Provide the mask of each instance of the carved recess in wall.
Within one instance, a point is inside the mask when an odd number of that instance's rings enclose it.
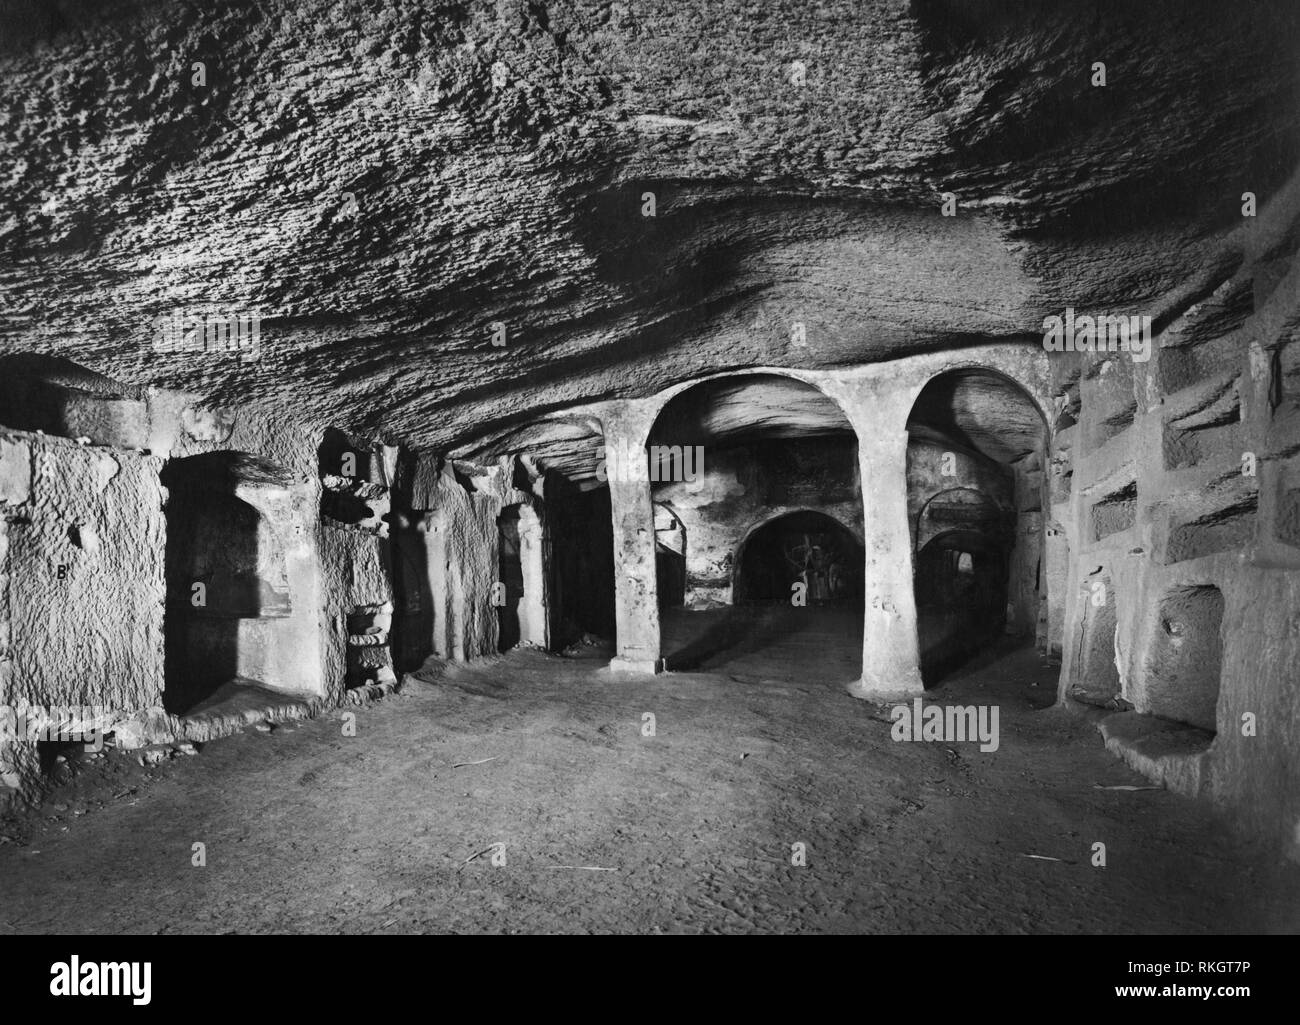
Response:
[[[987,495],[972,488],[951,488],[934,495],[922,510],[919,517],[916,544],[918,551],[934,538],[952,531],[979,534],[998,546],[1009,545],[1015,520],[1005,512]]]

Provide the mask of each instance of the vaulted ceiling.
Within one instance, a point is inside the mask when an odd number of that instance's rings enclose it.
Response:
[[[1046,425],[1034,402],[1021,387],[1001,374],[978,370],[960,370],[941,375],[929,382],[919,395],[909,417],[908,426],[911,436],[961,444],[999,462],[1010,463],[1038,450],[1047,439]]]

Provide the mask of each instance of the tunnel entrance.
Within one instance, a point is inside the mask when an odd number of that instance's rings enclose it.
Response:
[[[651,488],[655,508],[662,654],[669,670],[705,669],[740,677],[777,678],[843,684],[861,676],[864,550],[850,525],[864,522],[856,434],[839,405],[813,385],[781,375],[760,373],[710,379],[683,390],[665,405],[648,436],[649,456],[653,465],[656,452],[694,452],[694,460],[666,464],[681,473],[660,473]]]
[[[933,538],[917,555],[915,586],[919,630],[924,641],[923,665],[938,676],[958,666],[1001,636],[1006,620],[1006,557],[1002,547],[983,535],[964,531],[952,531]]]
[[[498,581],[501,586],[500,601],[497,605],[498,625],[498,651],[503,653],[518,645],[521,635],[519,607],[524,591],[524,580],[520,549],[520,510],[518,505],[507,507],[498,517]]]
[[[801,592],[808,605],[860,601],[862,596],[863,546],[851,532],[832,517],[816,511],[801,511],[780,516],[755,529],[741,542],[734,559],[733,603],[737,604],[775,601],[788,604]]]
[[[988,369],[961,369],[935,376],[918,395],[908,420],[907,497],[912,539],[914,587],[922,677],[931,686],[1010,635],[1029,644],[1038,636],[1043,583],[1041,569],[1046,549],[1043,510],[1050,507],[1045,498],[1046,422],[1030,395],[1012,379]]]
[[[613,641],[615,634],[613,539],[610,493],[607,485],[580,487],[557,473],[546,476],[548,531],[550,550],[548,587],[551,647],[558,652],[578,642]]]

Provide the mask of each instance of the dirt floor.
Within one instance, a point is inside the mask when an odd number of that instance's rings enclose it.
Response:
[[[7,932],[876,932],[1038,933],[1296,931],[1300,924],[1300,873],[1238,843],[1199,805],[1162,790],[1101,790],[1097,786],[1145,783],[1106,753],[1090,720],[1053,707],[1057,671],[1031,649],[1000,652],[951,677],[928,701],[1000,706],[1000,748],[983,754],[974,743],[894,743],[887,708],[855,700],[805,665],[781,678],[721,672],[620,680],[602,666],[609,653],[593,646],[572,659],[526,651],[445,672],[436,683],[410,681],[401,694],[355,712],[355,736],[345,736],[348,712],[211,742],[198,753],[145,769],[126,751],[62,766],[67,781],[36,811],[0,823],[0,930]],[[1091,865],[1093,843],[1106,844],[1106,868]],[[806,866],[791,864],[795,843],[806,844]],[[206,866],[192,865],[194,843],[206,846]],[[643,736],[644,713],[654,715],[654,736]],[[504,844],[504,864],[494,864],[492,844]]]

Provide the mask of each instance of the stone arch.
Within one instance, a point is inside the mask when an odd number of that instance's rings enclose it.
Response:
[[[982,533],[999,534],[1003,532],[1003,511],[991,497],[981,490],[964,485],[943,490],[932,495],[926,500],[917,517],[914,551],[920,552],[929,542],[950,531],[969,529]]]
[[[1047,590],[1041,569],[1049,541],[1045,529],[1050,510],[1046,470],[1051,421],[1043,397],[1001,368],[980,360],[951,360],[926,378],[917,390],[906,420],[909,440],[908,500],[914,510],[912,554],[922,663],[931,682],[1001,634],[1001,616],[1009,633],[1036,637],[1045,617]],[[983,550],[976,579],[957,575],[949,544],[964,531]],[[989,604],[1000,594],[1000,610]]]
[[[784,377],[813,388],[838,407],[842,415],[852,424],[849,407],[838,389],[825,387],[832,382],[824,380],[824,375],[814,371],[806,371],[799,368],[775,367],[764,366],[723,370],[695,377],[669,385],[644,401],[649,416],[648,433],[669,403],[680,395],[701,385],[724,379],[759,376]]]
[[[842,546],[856,563],[836,577],[857,582],[863,578],[861,528],[846,526],[846,518],[856,523],[863,506],[858,457],[859,436],[839,397],[829,393],[812,374],[759,368],[710,374],[672,386],[638,407],[640,432],[634,437],[635,453],[645,459],[649,477],[643,498],[629,490],[629,502],[669,503],[682,514],[684,530],[692,539],[685,621],[674,613],[671,643],[655,638],[655,651],[674,665],[682,649],[679,639],[696,628],[692,615],[734,606],[737,593],[737,558],[764,523],[793,515],[827,514],[827,521],[850,541]],[[728,630],[746,631],[753,611],[729,617]],[[838,615],[837,639],[852,609]],[[701,466],[698,452],[710,453]],[[810,548],[820,554],[823,548],[810,542]],[[820,622],[824,614],[809,613]]]
[[[765,517],[748,528],[735,549],[732,568],[732,600],[734,605],[755,597],[751,566],[747,571],[746,557],[751,542],[783,521],[802,519],[824,521],[831,529],[822,533],[841,534],[839,547],[851,549],[838,554],[854,556],[854,563],[839,568],[835,574],[836,579],[827,581],[829,599],[861,598],[861,561],[862,539],[860,534],[838,517],[819,509],[811,508],[800,508],[775,513]],[[788,588],[779,588],[774,597],[788,598],[790,593]],[[846,538],[852,545],[842,544]]]
[[[943,362],[941,366],[929,372],[914,383],[910,402],[913,407],[925,389],[936,381],[954,374],[977,372],[1001,379],[1021,393],[1032,403],[1040,418],[1049,443],[1056,414],[1049,396],[1040,389],[1031,386],[1011,372],[985,357],[968,357],[957,356]]]

